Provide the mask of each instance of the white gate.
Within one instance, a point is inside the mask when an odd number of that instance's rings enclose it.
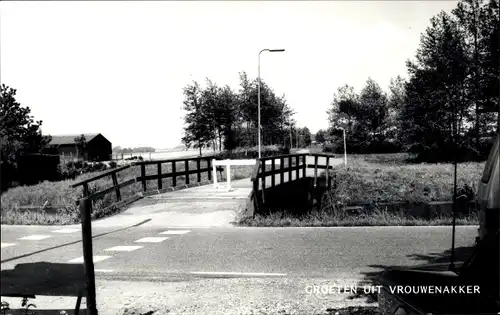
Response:
[[[231,191],[231,166],[235,166],[254,165],[257,163],[257,159],[237,160],[228,160],[230,159],[222,160],[217,160],[213,159],[212,162],[213,170],[214,188],[220,188],[225,186],[221,186],[217,183],[217,179],[216,166],[225,166],[226,168],[226,174],[227,180],[226,189],[227,191]]]

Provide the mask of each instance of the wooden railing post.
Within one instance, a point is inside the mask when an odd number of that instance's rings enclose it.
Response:
[[[274,174],[275,170],[275,158],[272,158],[271,169],[272,173],[271,182],[271,187],[275,187],[275,180],[276,174]]]
[[[296,159],[296,179],[299,179],[299,167],[300,165],[299,160],[300,158],[297,154]]]
[[[331,187],[331,183],[329,173],[329,169],[330,157],[326,157],[326,172],[325,177],[326,175],[326,180],[327,188],[330,189]]]
[[[84,262],[84,270],[87,294],[86,299],[88,313],[91,315],[97,315],[96,298],[95,277],[95,273],[93,259],[92,239],[91,216],[91,200],[84,198],[80,200],[79,208],[81,217],[83,254]]]
[[[146,173],[146,169],[145,164],[141,164],[141,173],[142,181],[143,191],[145,192],[147,190],[146,179],[145,180]]]
[[[317,185],[317,179],[318,171],[317,173],[318,167],[318,156],[315,156],[315,160],[314,177],[314,187],[318,186]]]
[[[306,155],[304,155],[302,156],[303,160],[303,167],[302,169],[303,177],[304,179],[306,177],[306,173],[307,163]]]
[[[200,163],[200,159],[197,159],[197,182],[201,182],[201,175],[200,170],[201,168]]]
[[[112,176],[113,186],[117,186],[118,186],[117,174],[116,173],[112,173],[111,176]],[[116,190],[116,193],[117,201],[121,201],[121,197],[120,188],[118,187],[116,187],[115,192]]]
[[[212,169],[211,160],[209,157],[207,160],[206,158],[207,163],[208,175],[208,180],[210,181],[212,180],[211,176],[212,174],[211,167]]]
[[[89,189],[88,183],[87,182],[82,184],[83,188],[83,197],[87,197],[90,194]]]
[[[172,186],[175,187],[176,187],[176,174],[177,176],[176,169],[176,163],[174,160],[172,163]]]
[[[162,179],[161,174],[162,176],[162,163],[160,162],[159,161],[157,165],[158,171],[158,190],[161,190],[162,188]]]
[[[185,181],[186,185],[189,185],[190,183],[189,166],[189,160],[185,160]]]
[[[280,184],[283,184],[284,180],[284,170],[283,172],[284,164],[284,159],[282,156],[280,159]]]
[[[288,182],[291,182],[292,180],[292,156],[289,156],[288,159],[288,165],[289,171],[288,178]]]

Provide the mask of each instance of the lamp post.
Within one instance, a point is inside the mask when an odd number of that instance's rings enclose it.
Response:
[[[265,51],[272,52],[283,52],[286,50],[284,49],[264,49],[259,52],[258,57],[258,154],[259,160],[261,157],[261,117],[260,110],[261,104],[260,106],[261,101],[260,90],[260,57],[261,53]]]

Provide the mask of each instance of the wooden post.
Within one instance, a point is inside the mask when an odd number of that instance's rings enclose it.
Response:
[[[288,182],[291,182],[292,180],[292,158],[290,155],[288,158],[288,165],[289,171],[288,178]]]
[[[306,155],[304,155],[302,156],[303,162],[303,169],[302,167],[303,174],[303,178],[307,177],[306,176],[306,170],[307,166]]]
[[[118,183],[117,176],[116,172],[115,172],[111,174],[113,183],[113,186],[118,186]],[[121,199],[120,188],[118,187],[115,188],[116,193],[117,201],[121,201]]]
[[[185,182],[187,186],[190,182],[190,178],[189,178],[190,176],[188,172],[189,172],[189,160],[185,160]]]
[[[284,164],[284,159],[283,156],[280,160],[280,184],[283,184],[284,180],[284,170],[283,172]]]
[[[162,176],[161,178],[162,172],[162,164],[160,161],[158,164],[157,162],[158,176],[158,190],[161,190],[162,188]]]
[[[331,185],[329,173],[329,169],[330,157],[326,157],[326,174],[325,172],[326,180],[326,184],[328,189],[332,188],[331,187]]]
[[[93,259],[92,239],[91,218],[91,201],[86,198],[80,200],[80,204],[79,208],[82,222],[82,240],[83,248],[84,268],[86,287],[87,295],[86,300],[88,315],[97,315],[95,279],[95,273]]]
[[[300,158],[297,154],[296,159],[296,179],[299,179],[299,158]]]
[[[210,181],[212,180],[211,175],[212,175],[211,170],[211,160],[209,159],[205,160],[207,161],[208,177],[209,182]]]
[[[201,182],[201,174],[200,170],[201,168],[200,163],[200,159],[197,159],[197,181],[200,182]]]
[[[86,182],[82,184],[83,186],[83,196],[86,197],[89,195],[89,189],[88,182]]]
[[[147,190],[146,179],[145,180],[146,172],[145,164],[141,164],[141,177],[143,189],[144,193]]]
[[[174,188],[176,185],[176,163],[174,160],[172,163],[172,184]]]
[[[318,163],[318,156],[315,156],[315,161],[314,176],[314,187],[318,186],[317,185],[317,179],[318,171],[317,173]]]
[[[272,174],[273,172],[271,179],[271,187],[275,187],[275,173],[274,175],[275,169],[275,158],[272,158],[271,168]]]

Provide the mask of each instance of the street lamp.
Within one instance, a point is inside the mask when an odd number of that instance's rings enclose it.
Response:
[[[261,101],[260,90],[260,57],[261,53],[265,51],[272,52],[283,52],[286,50],[284,49],[264,49],[259,52],[258,57],[258,154],[259,160],[261,157],[261,122],[260,105]]]

